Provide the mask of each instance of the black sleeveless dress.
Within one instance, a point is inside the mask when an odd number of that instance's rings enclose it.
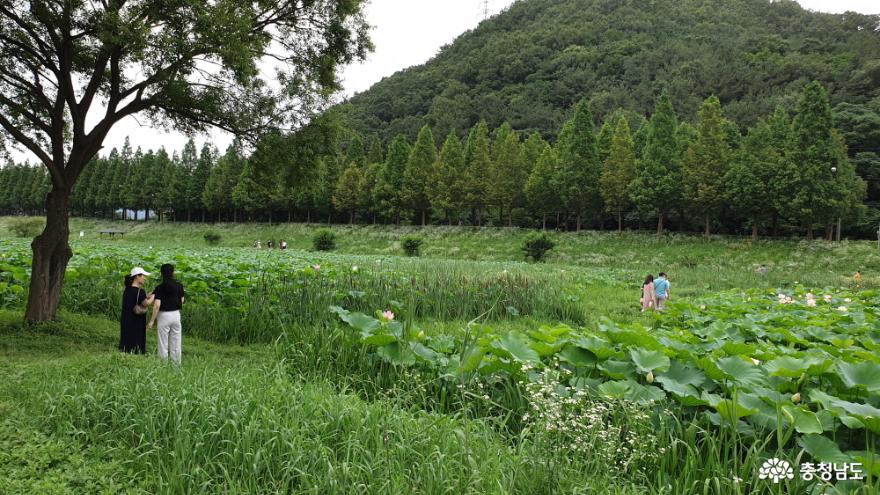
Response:
[[[138,354],[144,354],[146,349],[146,330],[147,318],[146,314],[138,315],[134,314],[134,306],[142,303],[146,297],[145,289],[131,286],[127,286],[123,292],[122,303],[122,309],[120,323],[120,335],[119,350],[122,352]]]

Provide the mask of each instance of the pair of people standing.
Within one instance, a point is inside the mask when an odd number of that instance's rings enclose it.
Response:
[[[166,359],[170,358],[175,363],[180,365],[182,349],[182,330],[180,311],[185,299],[183,286],[175,279],[173,265],[165,264],[160,267],[163,281],[148,295],[143,287],[150,273],[139,267],[134,267],[126,278],[126,286],[123,292],[119,351],[129,353],[142,354],[146,352],[146,330],[158,322],[157,333],[159,358]],[[151,320],[147,324],[147,310],[151,305],[153,309]]]
[[[642,312],[650,309],[663,310],[666,302],[669,298],[670,292],[670,285],[666,273],[661,272],[656,280],[652,274],[648,274],[643,284],[641,301],[642,305]]]

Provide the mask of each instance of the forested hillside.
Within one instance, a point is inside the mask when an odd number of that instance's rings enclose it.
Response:
[[[880,220],[880,16],[819,14],[803,10],[795,2],[756,0],[617,1],[595,0],[521,0],[442,50],[434,60],[385,79],[370,90],[329,110],[293,135],[268,135],[250,151],[237,142],[221,153],[208,142],[200,152],[191,141],[182,151],[115,149],[86,169],[72,194],[71,207],[78,215],[113,217],[125,210],[150,211],[170,220],[302,221],[517,226],[568,230],[626,228],[737,234],[874,237]],[[49,180],[42,168],[12,165],[0,169],[0,213],[39,213]]]
[[[572,106],[586,94],[599,121],[619,107],[645,116],[651,112],[660,89],[667,89],[682,120],[694,121],[701,102],[710,95],[717,95],[728,117],[743,127],[750,126],[779,106],[793,112],[800,91],[810,80],[817,80],[829,89],[831,104],[864,104],[880,95],[880,17],[857,14],[831,15],[805,11],[795,1],[741,0],[520,0],[503,12],[456,39],[429,62],[397,73],[349,100],[350,126],[365,136],[377,134],[387,143],[400,132],[413,141],[423,123],[432,127],[436,136],[445,136],[451,129],[462,133],[483,118],[492,129],[506,121],[523,134],[538,130],[545,139],[553,139]]]

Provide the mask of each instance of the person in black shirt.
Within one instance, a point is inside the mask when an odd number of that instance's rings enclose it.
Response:
[[[119,351],[127,353],[144,354],[146,346],[146,308],[155,301],[153,294],[147,295],[142,287],[145,281],[145,277],[151,274],[136,266],[125,279],[126,285],[122,297],[122,308],[120,320],[120,334]]]
[[[158,349],[158,354],[161,359],[166,359],[170,356],[173,363],[180,364],[182,351],[182,331],[180,311],[185,299],[183,286],[174,278],[174,266],[170,264],[163,264],[160,269],[164,281],[154,291],[155,296],[153,316],[149,324],[151,329],[158,319],[157,333]]]

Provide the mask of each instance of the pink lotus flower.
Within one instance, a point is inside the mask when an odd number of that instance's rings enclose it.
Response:
[[[387,310],[382,313],[382,317],[386,320],[388,321],[392,321],[393,320],[395,316],[393,312],[389,310]]]
[[[318,264],[314,264],[316,265],[312,265],[312,268],[317,271],[318,270],[320,270],[321,266]]]

